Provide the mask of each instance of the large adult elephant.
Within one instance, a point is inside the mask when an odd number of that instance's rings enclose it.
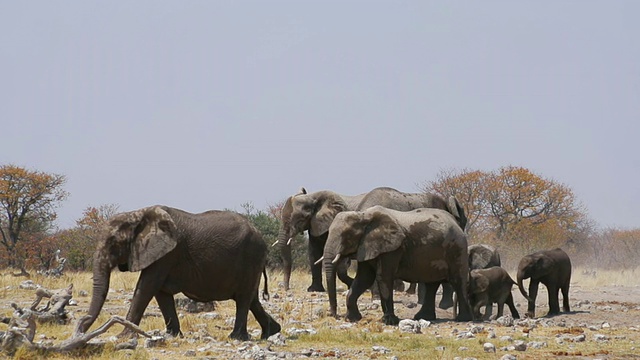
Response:
[[[450,282],[460,298],[460,311],[456,319],[460,321],[473,320],[467,296],[467,285],[469,273],[466,235],[452,214],[441,209],[423,208],[405,212],[375,206],[362,211],[349,211],[338,214],[331,225],[323,257],[323,263],[326,273],[331,315],[337,316],[336,283],[336,270],[335,263],[342,257],[355,257],[358,262],[357,274],[347,294],[347,321],[357,321],[362,318],[357,306],[357,298],[377,280],[380,290],[381,305],[384,313],[383,320],[385,324],[396,324],[400,321],[394,312],[392,283],[395,278],[410,282],[427,283],[427,288],[431,290],[431,297],[427,296],[421,309],[416,315],[416,319],[435,319],[435,291],[441,281]]]
[[[357,210],[361,211],[373,206],[378,205],[397,210],[406,211],[421,208],[436,208],[448,211],[454,215],[458,224],[464,229],[467,219],[464,210],[453,196],[446,200],[438,195],[422,193],[405,193],[389,187],[378,187],[367,193],[354,196],[341,195],[327,190],[309,193],[304,188],[298,193],[290,197],[286,201],[282,211],[281,224],[277,243],[280,247],[284,270],[284,283],[285,289],[289,290],[292,259],[290,241],[295,235],[307,230],[309,238],[308,244],[309,258],[312,276],[312,282],[307,291],[325,291],[322,281],[322,265],[316,262],[321,258],[327,238],[329,227],[337,214],[344,211]],[[350,286],[352,280],[347,274],[348,262],[344,262],[337,268],[337,274],[341,281]]]
[[[524,256],[521,260],[518,266],[517,279],[518,286],[522,294],[528,301],[528,307],[526,315],[532,318],[535,316],[535,303],[537,295],[539,282],[543,284],[547,287],[549,306],[549,310],[548,315],[560,314],[559,299],[559,290],[562,290],[563,300],[563,309],[566,313],[570,311],[569,300],[569,291],[572,268],[571,262],[569,256],[561,248],[556,248],[551,250],[543,250]],[[529,296],[524,288],[523,280],[530,278],[529,289]]]
[[[236,302],[236,320],[230,338],[245,340],[249,339],[247,328],[248,311],[251,311],[262,328],[262,339],[280,331],[281,327],[263,308],[257,296],[261,274],[265,275],[265,292],[267,292],[265,267],[267,255],[267,247],[261,235],[244,216],[228,211],[211,211],[195,214],[164,206],[154,206],[119,214],[110,219],[107,236],[99,241],[94,257],[93,270],[93,292],[87,317],[82,320],[81,331],[86,332],[96,319],[106,299],[112,269],[117,266],[121,271],[141,271],[126,319],[138,325],[151,299],[155,297],[165,321],[167,333],[175,336],[181,333],[173,295],[180,292],[192,299],[201,302],[232,299]]]

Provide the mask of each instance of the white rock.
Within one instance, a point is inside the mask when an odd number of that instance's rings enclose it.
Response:
[[[409,319],[404,319],[399,322],[399,329],[401,332],[410,333],[414,333],[416,334],[421,333],[421,329],[420,325],[417,321]]]
[[[277,333],[275,334],[270,336],[267,340],[269,342],[275,345],[279,346],[283,346],[286,344],[286,340],[284,335],[281,333]]]
[[[491,352],[495,353],[496,352],[496,348],[494,344],[488,342],[483,344],[483,348],[485,352]]]
[[[509,326],[513,326],[514,322],[514,321],[513,317],[509,315],[505,315],[500,317],[495,320],[499,325],[508,327]]]
[[[376,346],[372,346],[372,350],[375,352],[381,353],[383,354],[391,352],[392,351],[383,346],[382,346],[374,345]]]
[[[517,351],[524,351],[527,349],[527,345],[524,341],[520,340],[518,340],[514,342],[514,349]]]

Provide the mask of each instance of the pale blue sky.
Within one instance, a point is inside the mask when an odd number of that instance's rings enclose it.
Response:
[[[640,227],[637,209],[640,199],[640,40],[640,1],[453,2],[449,1],[189,1],[5,1],[0,3],[0,162],[66,175],[69,198],[59,210],[59,226],[70,227],[88,205],[118,204],[123,211],[160,203],[194,212],[224,208],[240,209],[240,203],[253,202],[258,209],[274,204],[304,186],[310,191],[329,189],[346,194],[362,193],[378,186],[390,186],[406,192],[418,192],[418,184],[431,179],[443,168],[470,168],[490,171],[506,165],[521,166],[570,186],[600,226]]]

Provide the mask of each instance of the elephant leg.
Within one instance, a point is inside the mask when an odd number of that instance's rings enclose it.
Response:
[[[322,282],[322,263],[315,264],[323,255],[324,247],[326,240],[326,235],[324,239],[318,238],[310,238],[308,242],[309,258],[311,270],[312,280],[312,284],[308,287],[307,292],[326,292]]]
[[[456,269],[450,268],[449,281],[457,296],[458,302],[458,312],[455,318],[456,321],[473,321],[473,313],[469,302],[468,283],[469,274],[468,270]]]
[[[344,259],[339,261],[339,262],[336,269],[337,276],[343,283],[347,285],[348,288],[350,288],[353,282],[353,278],[351,278],[348,274],[348,269],[350,265],[351,261],[348,257]]]
[[[436,320],[435,303],[435,299],[438,287],[441,285],[438,281],[434,283],[418,283],[418,291],[423,293],[424,295],[421,309],[414,316],[415,320],[423,319],[428,320]]]
[[[281,326],[265,311],[260,302],[257,295],[250,304],[250,310],[260,325],[262,330],[261,339],[266,339],[275,334],[281,331]]]
[[[150,301],[158,292],[164,279],[164,278],[155,276],[152,272],[155,264],[152,264],[151,266],[143,270],[136,285],[130,307],[125,318],[134,324],[139,325],[143,315]],[[132,336],[133,332],[126,327],[118,336],[119,337],[126,338]]]
[[[562,286],[561,288],[563,299],[563,311],[566,312],[570,312],[569,299],[569,284],[567,283],[567,284]]]
[[[416,287],[417,283],[410,283],[410,284],[407,290],[406,291],[407,294],[415,294],[416,292]]]
[[[514,319],[519,319],[520,317],[518,312],[515,306],[512,294],[510,292],[506,300],[506,304],[507,304],[510,310],[511,314]]]
[[[393,290],[396,291],[404,291],[404,288],[405,286],[403,281],[399,279],[395,279],[393,282]]]
[[[371,299],[374,300],[379,300],[380,298],[380,292],[379,285],[376,280],[370,288],[371,294]]]
[[[555,283],[552,283],[547,285],[549,304],[549,310],[548,315],[556,315],[560,313],[559,302],[559,289]]]
[[[248,294],[242,294],[235,298],[236,306],[235,321],[234,328],[232,332],[229,336],[229,338],[238,340],[242,341],[246,341],[250,339],[247,329],[247,322],[249,309],[252,302],[255,296],[248,296]]]
[[[358,267],[356,275],[351,287],[348,292],[346,301],[347,309],[346,319],[349,321],[354,322],[361,320],[362,316],[358,309],[357,302],[358,298],[375,282],[376,276],[375,268],[370,264],[362,262],[364,263],[358,263]]]
[[[535,302],[537,297],[539,281],[531,279],[530,281],[529,288],[529,297],[527,311],[526,316],[533,318],[535,317]]]
[[[182,337],[183,335],[180,329],[179,319],[176,310],[174,298],[172,294],[160,291],[155,296],[156,302],[157,302],[162,314],[165,321],[166,329],[167,334],[174,336],[178,336]]]
[[[423,283],[419,283],[417,284],[418,304],[424,304],[424,301],[426,297],[426,285]],[[437,289],[436,287],[436,291],[437,293]]]
[[[492,315],[493,303],[492,301],[487,301],[487,303],[485,307],[485,311],[484,318],[486,319],[490,319]],[[502,312],[500,311],[499,310],[499,315],[496,316],[498,317],[502,316]],[[499,307],[499,302],[498,305]]]
[[[439,308],[443,309],[447,309],[453,306],[453,288],[451,284],[447,283],[442,283],[442,289],[443,291],[441,300],[439,304]]]
[[[502,317],[503,316],[504,308],[504,301],[499,301],[495,304],[497,304],[497,311],[496,318]],[[492,305],[487,304],[488,307],[487,312],[488,313],[491,311]],[[486,317],[489,318],[490,318],[491,313],[490,315]]]
[[[400,320],[395,314],[394,310],[393,297],[394,276],[397,269],[397,263],[399,260],[399,256],[395,256],[395,254],[388,254],[391,256],[384,256],[379,259],[377,271],[377,281],[380,293],[381,304],[383,311],[383,316],[382,321],[387,325],[397,325]]]

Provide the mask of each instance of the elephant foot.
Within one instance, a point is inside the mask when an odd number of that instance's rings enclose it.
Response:
[[[167,328],[165,333],[173,337],[178,337],[182,338],[184,337],[183,334],[180,329],[171,329]]]
[[[281,326],[276,322],[270,322],[266,329],[262,329],[261,339],[267,339],[271,336],[280,332],[281,330]]]
[[[419,319],[428,320],[434,320],[436,319],[435,312],[432,313],[424,311],[420,311],[414,315],[414,320],[421,320]]]
[[[387,325],[398,325],[400,321],[400,320],[396,315],[390,314],[392,315],[383,315],[382,319],[381,319],[384,324]]]
[[[322,285],[313,284],[308,287],[307,292],[324,292],[326,291],[323,285]]]
[[[411,295],[417,294],[416,293],[416,288],[413,283],[408,287],[408,288],[405,293]]]
[[[351,313],[347,314],[346,319],[347,321],[352,322],[357,322],[361,320],[362,318],[362,316],[360,312],[354,312],[356,313]]]
[[[250,337],[247,331],[246,330],[244,331],[233,331],[229,336],[229,338],[236,340],[242,341],[246,341],[250,340]]]
[[[441,309],[445,310],[450,308],[453,306],[453,302],[452,299],[448,299],[442,298],[438,306]]]

